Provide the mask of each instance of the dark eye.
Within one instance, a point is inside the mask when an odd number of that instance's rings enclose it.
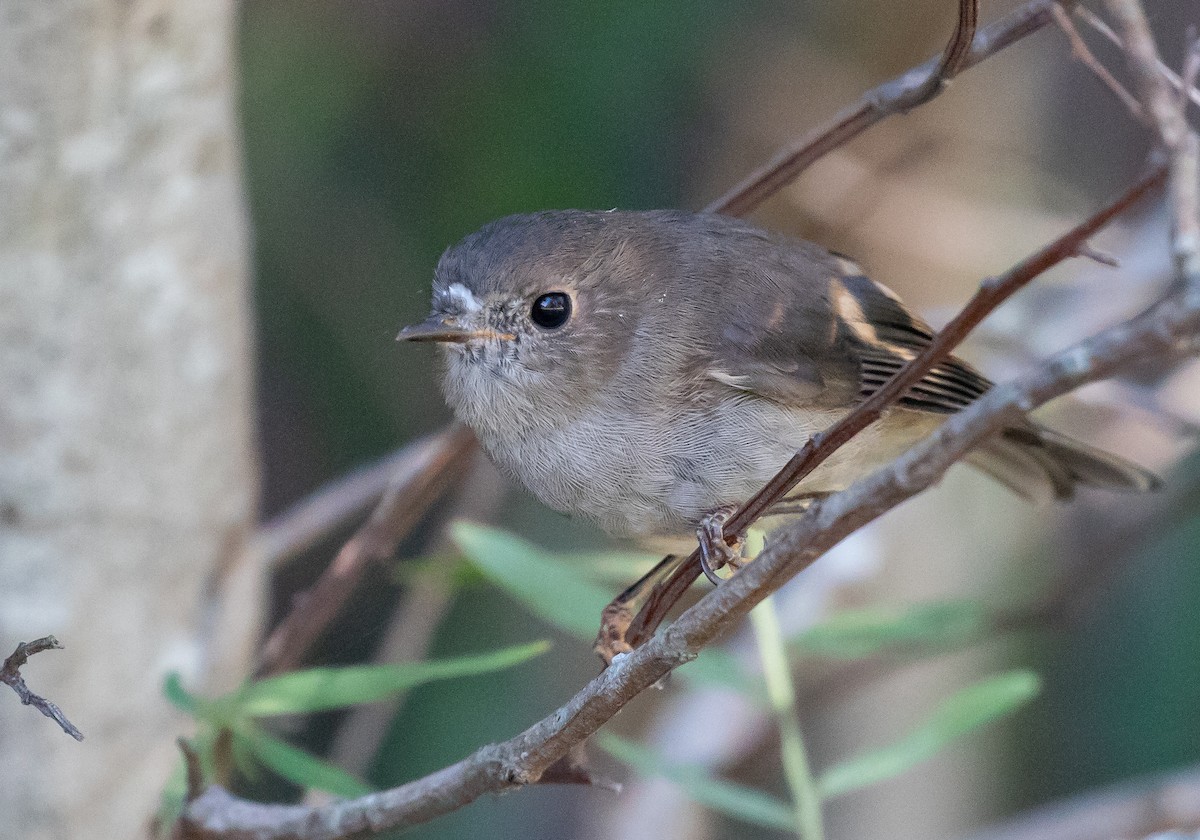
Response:
[[[530,317],[536,325],[545,329],[556,329],[564,325],[570,317],[572,308],[570,296],[564,292],[551,292],[540,296],[533,302]]]

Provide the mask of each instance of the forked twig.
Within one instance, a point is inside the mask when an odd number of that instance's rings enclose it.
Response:
[[[1055,22],[1066,36],[1071,46],[1073,56],[1083,64],[1113,93],[1139,122],[1146,122],[1146,116],[1138,101],[1112,74],[1094,55],[1074,25],[1069,15],[1056,4],[1052,10]]]
[[[1107,5],[1124,36],[1124,48],[1130,69],[1135,78],[1137,92],[1145,112],[1149,116],[1169,163],[1168,204],[1172,221],[1171,242],[1177,285],[1190,288],[1200,295],[1200,140],[1187,122],[1180,97],[1175,94],[1160,68],[1162,64],[1145,12],[1138,0],[1107,0]],[[1184,77],[1193,73],[1186,66],[1191,63],[1192,44],[1188,45]],[[1190,83],[1180,82],[1184,92],[1190,89]]]
[[[1126,46],[1121,37],[1097,15],[1081,3],[1073,6],[1073,13],[1113,44],[1123,50]],[[1180,76],[1164,63],[1158,60],[1157,70],[1181,96],[1200,106],[1200,90],[1195,89],[1195,85],[1185,86]]]
[[[17,694],[23,704],[32,706],[54,721],[69,735],[78,741],[84,740],[83,734],[67,718],[58,706],[30,690],[22,677],[20,670],[32,655],[49,650],[59,650],[63,647],[54,636],[47,636],[28,643],[18,643],[15,650],[4,662],[0,670],[0,681],[10,686]]]

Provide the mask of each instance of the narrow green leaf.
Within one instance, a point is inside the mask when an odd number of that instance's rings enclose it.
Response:
[[[791,832],[797,831],[792,811],[787,803],[762,791],[714,778],[703,769],[692,765],[671,764],[649,749],[609,733],[602,733],[596,736],[597,744],[615,758],[631,766],[642,775],[650,776],[655,775],[663,776],[677,785],[692,799],[713,810],[748,823]]]
[[[825,840],[820,797],[800,729],[795,689],[784,643],[782,630],[773,598],[768,597],[750,612],[750,617],[758,645],[770,707],[775,717],[780,737],[780,753],[784,778],[791,795],[791,804],[800,840]]]
[[[246,685],[233,699],[239,716],[252,717],[292,713],[307,713],[378,701],[430,681],[477,675],[507,669],[549,650],[549,643],[543,641],[508,648],[489,653],[464,656],[434,661],[403,664],[316,668],[286,674]]]
[[[169,702],[178,709],[192,716],[197,716],[199,705],[198,699],[191,694],[183,687],[181,675],[177,672],[172,671],[165,676],[162,689],[164,695]]]
[[[563,555],[564,564],[576,572],[579,576],[602,584],[623,587],[640,577],[662,559],[661,555],[654,555],[638,552],[606,551]]]
[[[601,611],[611,601],[612,593],[586,579],[576,570],[531,544],[504,531],[466,522],[456,522],[451,529],[452,537],[470,562],[496,586],[502,589],[541,619],[585,641],[595,639]]]
[[[284,778],[304,787],[320,789],[338,796],[350,798],[364,795],[373,791],[370,787],[348,773],[303,750],[267,734],[256,727],[243,725],[232,733],[236,747],[251,754],[263,764]]]
[[[845,611],[797,636],[793,642],[805,652],[838,658],[855,659],[871,655],[889,647],[922,645],[942,648],[964,643],[978,637],[986,625],[986,617],[981,607],[973,601],[944,601],[915,606],[900,614],[873,609]]]
[[[898,742],[880,750],[871,752],[829,769],[821,777],[818,783],[823,798],[831,798],[896,776],[917,764],[933,756],[949,744],[977,727],[1012,712],[1035,697],[1040,689],[1040,681],[1036,674],[1027,670],[1015,670],[976,683],[963,689],[944,702],[922,725]]]

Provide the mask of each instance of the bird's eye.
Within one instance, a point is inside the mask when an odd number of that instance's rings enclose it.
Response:
[[[542,295],[534,300],[530,314],[531,320],[539,327],[550,330],[563,326],[570,318],[572,306],[570,296],[564,292],[551,292]]]

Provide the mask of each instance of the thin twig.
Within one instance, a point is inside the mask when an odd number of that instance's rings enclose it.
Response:
[[[28,643],[18,643],[15,650],[4,662],[0,670],[0,681],[10,686],[17,694],[23,704],[32,706],[57,723],[63,731],[78,741],[84,740],[84,736],[67,718],[57,705],[30,690],[22,677],[20,670],[32,655],[49,650],[60,650],[64,648],[54,636],[47,636]]]
[[[1120,36],[1102,19],[1083,4],[1075,4],[1073,13],[1117,47],[1124,49],[1125,45]],[[1157,69],[1180,95],[1186,97],[1195,104],[1200,106],[1200,91],[1196,90],[1195,85],[1185,86],[1180,76],[1164,63],[1159,61],[1157,65]]]
[[[1177,283],[1200,294],[1200,140],[1189,126],[1179,100],[1159,68],[1162,63],[1144,11],[1138,0],[1107,0],[1107,5],[1124,37],[1124,49],[1144,111],[1149,115],[1167,155],[1169,167],[1168,204],[1172,218],[1172,249]],[[1181,79],[1181,87],[1188,88]]]
[[[294,505],[261,525],[247,550],[255,552],[257,560],[269,567],[276,567],[312,547],[339,527],[368,511],[377,504],[389,487],[427,462],[430,449],[440,446],[437,436],[429,436],[412,441],[366,466],[339,477],[319,488]]]
[[[280,673],[298,667],[304,655],[346,603],[370,564],[390,557],[404,538],[445,490],[452,477],[465,469],[474,448],[474,436],[463,426],[456,424],[444,432],[424,442],[405,463],[406,469],[393,473],[391,485],[369,518],[341,549],[334,560],[312,587],[297,599],[295,606],[272,633],[264,647],[260,673],[265,675]]]
[[[1071,46],[1073,56],[1087,67],[1122,103],[1139,122],[1146,122],[1146,117],[1138,101],[1111,73],[1094,55],[1074,25],[1069,15],[1060,6],[1056,5],[1051,9],[1055,22],[1066,36]]]
[[[947,81],[1051,22],[1055,0],[1033,0],[1002,19],[983,28],[971,38],[977,12],[977,3],[960,0],[959,15],[954,34],[943,54],[867,92],[857,102],[843,110],[827,122],[780,149],[771,159],[706,207],[705,211],[743,217],[777,192],[822,156],[843,145],[886,117],[908,111],[933,98],[943,90]],[[1064,7],[1074,6],[1074,0],[1065,0]]]
[[[1034,809],[1011,820],[971,836],[970,840],[1098,840],[1102,838],[1134,838],[1167,837],[1170,831],[1187,831],[1191,837],[1200,823],[1200,767],[1192,767],[1182,771],[1123,783]]]
[[[1160,165],[1116,200],[1045,248],[998,277],[985,281],[975,295],[953,320],[914,358],[885,385],[829,429],[815,436],[757,493],[729,519],[726,528],[730,541],[744,531],[838,449],[881,416],[883,412],[953,351],[971,331],[1001,303],[1049,268],[1077,254],[1092,235],[1163,182],[1167,171]],[[675,571],[656,597],[646,604],[625,633],[625,641],[633,647],[648,639],[673,605],[701,573],[700,556],[698,548]]]
[[[468,804],[483,795],[537,782],[544,772],[603,725],[631,700],[736,625],[756,605],[854,531],[937,482],[946,471],[982,441],[1049,400],[1151,357],[1173,358],[1195,347],[1200,330],[1200,300],[1178,293],[1128,321],[1115,326],[1055,356],[1016,382],[996,386],[974,403],[950,417],[933,434],[893,462],[846,490],[814,503],[807,514],[781,528],[757,559],[729,580],[707,593],[658,636],[618,659],[562,707],[509,741],[484,747],[455,764],[398,788],[320,807],[261,805],[236,798],[215,786],[187,806],[184,820],[196,837],[266,840],[335,840],[424,822]],[[1075,231],[1041,253],[1052,252]],[[1038,254],[1026,264],[1045,262]]]
[[[1186,115],[1186,109],[1189,101],[1188,94],[1195,92],[1197,80],[1200,76],[1200,35],[1198,35],[1196,26],[1192,24],[1189,28],[1186,42],[1184,70],[1181,76],[1181,88],[1179,92],[1179,107],[1181,114]]]

